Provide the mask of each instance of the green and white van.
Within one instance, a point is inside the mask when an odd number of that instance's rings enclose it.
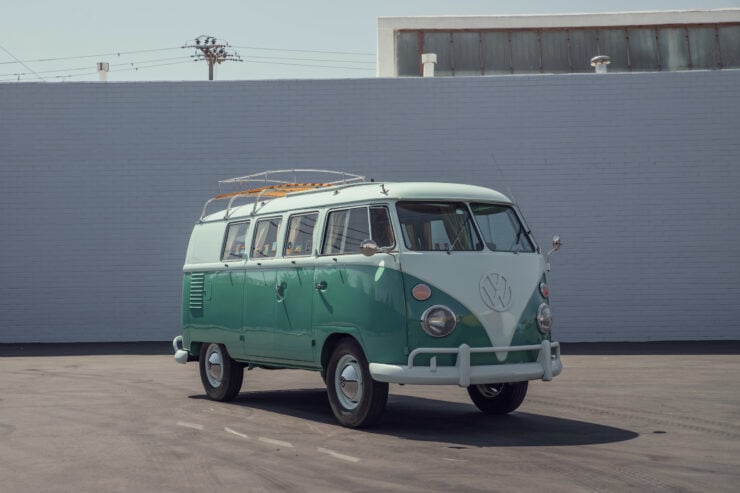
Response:
[[[552,319],[546,282],[547,256],[560,246],[557,236],[548,255],[543,255],[514,203],[502,193],[478,186],[446,183],[399,183],[367,181],[360,176],[324,171],[335,180],[296,182],[297,175],[318,170],[291,170],[262,173],[223,181],[222,186],[235,185],[238,190],[209,199],[192,233],[184,267],[182,334],[173,341],[177,362],[199,361],[201,381],[209,398],[225,402],[238,396],[245,368],[290,368],[319,371],[326,382],[331,409],[342,426],[361,427],[376,423],[386,405],[389,383],[466,386],[473,403],[486,414],[506,414],[517,408],[525,398],[529,380],[550,380],[561,372],[560,344],[551,340]],[[226,208],[208,215],[207,210],[216,201],[228,201]]]

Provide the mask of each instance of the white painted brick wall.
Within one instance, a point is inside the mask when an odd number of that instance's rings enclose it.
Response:
[[[0,84],[0,342],[125,341],[170,339],[179,332],[181,267],[190,230],[204,201],[217,190],[216,180],[271,168],[320,167],[345,170],[387,180],[426,180],[476,183],[514,193],[544,249],[554,233],[560,234],[566,246],[553,257],[550,279],[558,338],[564,341],[722,339],[740,339],[740,165],[740,71],[633,73],[459,78],[228,82]]]

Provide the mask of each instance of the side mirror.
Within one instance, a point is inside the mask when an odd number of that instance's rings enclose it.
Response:
[[[554,235],[552,242],[552,249],[547,252],[546,257],[546,269],[549,273],[550,269],[550,256],[555,252],[559,250],[562,245],[559,235]]]
[[[559,236],[555,235],[553,238],[552,243],[553,247],[552,251],[558,251],[562,245],[562,243]]]
[[[377,243],[370,239],[366,239],[361,242],[360,246],[360,250],[363,255],[370,257],[377,253],[379,249]]]

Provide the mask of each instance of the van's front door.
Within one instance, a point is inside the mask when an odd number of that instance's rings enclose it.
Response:
[[[370,257],[360,253],[362,241],[370,238],[381,248],[392,250],[395,244],[388,208],[384,205],[374,205],[329,211],[327,216],[325,232],[315,270],[314,289],[313,322],[319,341],[333,333],[347,333],[358,339],[363,346],[370,361],[388,362],[402,357],[405,344],[403,283],[395,253],[377,253]]]

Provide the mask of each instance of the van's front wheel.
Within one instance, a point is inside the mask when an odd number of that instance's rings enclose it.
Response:
[[[494,384],[472,385],[467,388],[470,397],[473,402],[483,413],[497,415],[507,414],[517,409],[523,401],[526,395],[528,388],[528,381],[522,382]]]
[[[385,409],[388,393],[388,383],[374,381],[370,375],[368,363],[361,348],[357,342],[348,338],[341,341],[335,348],[329,360],[326,373],[326,379],[329,401],[333,412],[339,422],[344,426],[355,428],[370,426],[378,420]]]
[[[207,395],[211,400],[224,401],[231,400],[237,396],[242,386],[244,369],[242,365],[232,359],[223,344],[205,343],[200,347],[199,364],[201,380]]]

